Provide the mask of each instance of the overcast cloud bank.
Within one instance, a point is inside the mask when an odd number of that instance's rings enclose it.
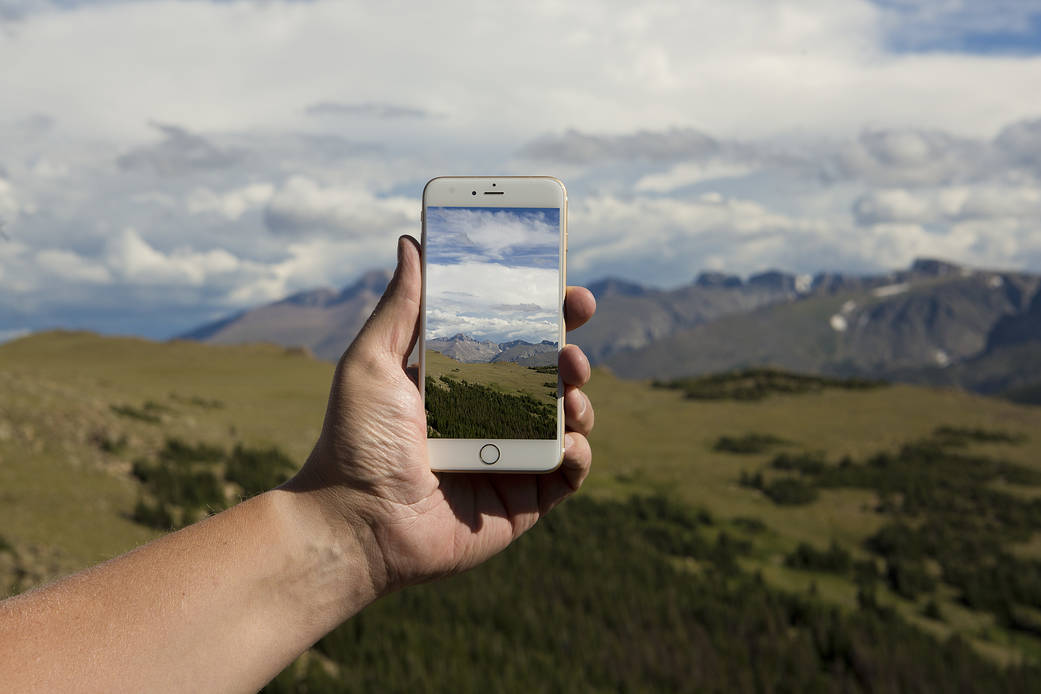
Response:
[[[60,325],[166,337],[233,311],[318,285],[344,286],[368,268],[392,266],[395,237],[419,231],[419,195],[426,179],[450,173],[551,173],[566,180],[570,197],[570,280],[587,281],[610,274],[661,287],[690,282],[700,269],[870,272],[904,266],[915,256],[929,255],[973,265],[1041,270],[1041,41],[1034,35],[1039,3],[983,4],[919,2],[738,2],[641,6],[576,3],[524,7],[505,24],[493,6],[418,8],[407,14],[372,3],[43,2],[0,0],[0,287],[0,330],[6,335]],[[533,36],[545,50],[530,51]]]

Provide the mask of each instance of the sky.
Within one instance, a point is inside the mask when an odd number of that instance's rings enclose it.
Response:
[[[537,344],[545,340],[556,343],[558,339],[560,217],[558,208],[446,207],[428,207],[427,212],[426,280],[427,300],[426,339],[448,338],[460,333],[482,341],[501,343],[516,340]]]
[[[1041,0],[703,0],[628,2],[435,3],[327,1],[0,0],[0,340],[54,326],[164,338],[244,308],[317,286],[344,287],[368,269],[393,266],[396,236],[419,233],[420,191],[430,177],[454,174],[547,174],[563,178],[569,191],[569,281],[585,282],[612,275],[655,287],[679,287],[707,268],[745,275],[773,267],[792,272],[886,272],[924,255],[979,266],[1041,271]]]

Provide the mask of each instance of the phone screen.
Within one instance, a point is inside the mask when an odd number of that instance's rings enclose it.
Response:
[[[425,403],[429,438],[522,439],[553,439],[557,438],[558,352],[560,333],[560,281],[561,211],[557,208],[504,207],[426,207]]]

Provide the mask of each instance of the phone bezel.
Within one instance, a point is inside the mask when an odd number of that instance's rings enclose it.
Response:
[[[566,336],[563,312],[563,303],[566,290],[567,196],[564,184],[557,178],[545,176],[446,176],[432,179],[425,186],[423,195],[421,244],[425,250],[427,237],[426,212],[428,207],[452,206],[467,207],[556,207],[560,209],[560,232],[558,310],[558,351],[564,347]],[[563,458],[564,415],[563,410],[563,389],[558,377],[557,410],[557,439],[428,439],[428,455],[432,469],[441,471],[524,472],[550,472],[559,467]],[[419,340],[419,383],[421,393],[425,400],[426,256],[424,252],[422,266],[422,292]],[[496,445],[500,453],[499,461],[490,466],[480,460],[480,448],[489,443]],[[502,194],[484,195],[484,191],[494,191]]]

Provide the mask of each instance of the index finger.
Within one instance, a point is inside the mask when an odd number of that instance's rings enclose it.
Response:
[[[571,331],[586,323],[594,315],[596,308],[596,300],[590,291],[584,287],[578,286],[568,286],[565,297],[564,310],[567,330]]]

